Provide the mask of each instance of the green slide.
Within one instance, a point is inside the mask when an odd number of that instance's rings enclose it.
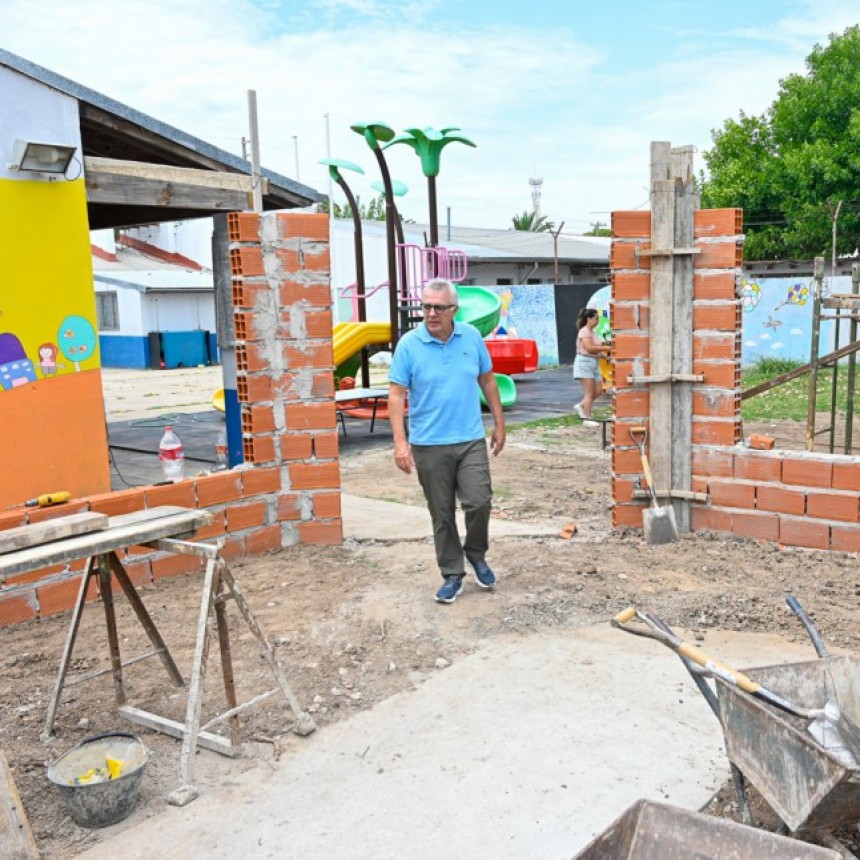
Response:
[[[471,286],[458,286],[459,300],[460,304],[456,319],[460,321],[468,322],[477,327],[483,337],[490,336],[497,326],[501,315],[501,299],[493,292],[484,288]],[[495,374],[503,408],[510,408],[515,404],[517,395],[515,381],[509,376],[502,374]],[[486,407],[486,402],[482,391],[480,392],[481,404]]]
[[[462,322],[468,322],[477,328],[483,337],[489,336],[497,326],[501,315],[501,299],[493,292],[484,288],[471,286],[458,286],[459,308],[455,319]]]
[[[496,373],[495,376],[499,391],[502,406],[505,410],[515,405],[517,397],[517,393],[515,381],[508,375]],[[482,406],[487,407],[487,403],[482,390],[480,392],[480,398]]]

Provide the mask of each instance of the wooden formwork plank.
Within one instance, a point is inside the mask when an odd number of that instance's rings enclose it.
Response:
[[[11,860],[39,860],[40,853],[37,847],[5,754],[0,749],[0,846],[2,846],[2,856]]]
[[[650,334],[650,375],[669,377],[673,371],[673,287],[674,255],[661,255],[651,257]],[[671,146],[668,142],[656,141],[651,143],[651,248],[670,249],[675,248],[675,184],[671,178]],[[655,487],[671,489],[672,409],[672,387],[670,383],[651,385],[650,390],[649,429],[649,459]]]

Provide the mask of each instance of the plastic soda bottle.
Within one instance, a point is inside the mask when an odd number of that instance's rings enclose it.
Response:
[[[184,476],[184,455],[182,445],[179,439],[168,424],[160,442],[159,449],[159,458],[161,462],[165,480],[175,482],[181,481]]]
[[[226,431],[223,427],[219,432],[215,445],[215,457],[216,469],[223,469],[227,468],[228,460],[228,445],[227,440]]]

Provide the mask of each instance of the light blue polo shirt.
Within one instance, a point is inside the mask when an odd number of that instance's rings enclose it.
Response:
[[[444,343],[431,335],[423,322],[409,332],[398,342],[389,371],[389,381],[409,388],[409,434],[411,443],[417,445],[434,445],[457,444],[482,439],[485,435],[482,419],[477,377],[492,370],[492,361],[479,331],[472,324],[455,321],[452,336]]]

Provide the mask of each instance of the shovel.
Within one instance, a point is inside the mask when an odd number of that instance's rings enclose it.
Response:
[[[836,703],[828,700],[822,709],[808,709],[792,703],[730,666],[711,657],[696,646],[683,641],[658,619],[646,612],[630,607],[617,615],[611,622],[612,626],[632,634],[651,638],[665,645],[682,657],[700,666],[710,675],[718,678],[783,711],[810,721],[807,730],[822,747],[838,757],[840,749],[852,757],[855,763],[860,760],[860,727],[844,716]],[[635,617],[644,623],[643,627],[636,628],[628,625]]]
[[[649,545],[659,545],[678,541],[678,532],[674,510],[671,505],[662,507],[658,504],[651,471],[645,448],[647,437],[647,429],[643,426],[634,426],[629,428],[629,433],[640,452],[643,469],[649,492],[651,507],[643,511],[643,527],[646,540]]]

